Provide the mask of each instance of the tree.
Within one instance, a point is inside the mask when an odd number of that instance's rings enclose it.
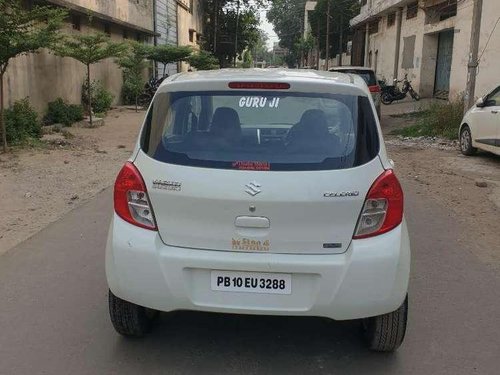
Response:
[[[162,63],[164,66],[163,72],[163,76],[165,76],[166,68],[167,65],[174,62],[186,61],[193,51],[190,46],[161,45],[151,47],[148,55],[148,58],[156,62]]]
[[[356,0],[319,0],[315,9],[312,13],[310,19],[311,27],[311,31],[314,38],[319,39],[319,45],[321,55],[326,57],[326,40],[325,36],[327,27],[326,17],[328,2],[330,3],[330,20],[329,56],[334,56],[341,53],[345,50],[348,39],[351,34],[349,20],[359,14],[359,2]],[[319,38],[318,37],[319,30]]]
[[[201,51],[194,53],[187,58],[187,62],[194,68],[198,70],[211,70],[218,69],[219,67],[218,61],[216,57],[209,52],[202,50]]]
[[[258,9],[268,1],[264,0],[207,0],[204,7],[207,31],[205,38],[204,48],[214,53],[222,67],[231,66],[234,59],[241,55],[247,48],[251,50],[258,39],[259,27]]]
[[[77,34],[67,35],[53,48],[58,56],[74,58],[86,66],[87,75],[86,77],[87,83],[86,87],[88,91],[88,108],[90,124],[93,125],[91,89],[91,65],[99,62],[107,58],[118,57],[127,50],[127,46],[122,43],[112,42],[108,36],[102,33],[93,33],[89,34]]]
[[[147,59],[151,52],[151,46],[143,44],[138,42],[132,41],[129,46],[129,50],[121,57],[116,61],[123,71],[124,84],[123,85],[123,90],[133,95],[135,102],[136,113],[138,110],[138,96],[143,92],[144,84],[143,73],[148,64]]]
[[[52,8],[45,6],[36,6],[29,10],[25,9],[20,0],[0,0],[0,126],[2,133],[3,152],[7,152],[7,141],[6,128],[4,118],[4,101],[3,90],[4,76],[11,59],[23,54],[35,52],[41,48],[48,47],[54,43],[58,37],[58,31],[62,25],[64,19],[67,15],[65,10]]]
[[[290,66],[294,66],[297,65],[300,58],[300,52],[296,49],[303,35],[304,13],[306,0],[273,0],[270,9],[267,14],[267,19],[274,27],[274,29],[280,40],[280,46],[289,50],[288,55],[285,59]]]

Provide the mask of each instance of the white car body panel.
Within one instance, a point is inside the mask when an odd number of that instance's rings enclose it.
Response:
[[[189,310],[251,314],[319,316],[339,320],[356,319],[379,315],[396,310],[405,299],[408,287],[410,264],[410,246],[406,222],[389,232],[373,238],[352,241],[347,251],[342,254],[320,255],[309,255],[212,251],[171,247],[164,244],[157,232],[141,229],[126,222],[114,214],[107,242],[106,257],[106,272],[110,289],[116,296],[139,305],[162,311]],[[210,270],[219,270],[292,273],[292,295],[219,292],[210,290]]]
[[[472,145],[473,147],[499,155],[500,155],[500,105],[479,107],[475,104],[465,115],[462,121],[459,133],[459,136],[464,125],[467,125],[471,129]]]
[[[163,311],[192,310],[237,313],[322,316],[334,319],[354,319],[380,315],[396,310],[404,301],[407,293],[410,265],[410,244],[405,221],[393,230],[378,236],[360,240],[352,240],[356,224],[369,188],[380,174],[393,167],[387,156],[378,117],[374,114],[380,145],[378,156],[362,166],[340,170],[296,171],[290,172],[223,170],[175,165],[157,161],[142,152],[139,139],[130,160],[138,169],[145,182],[159,229],[155,231],[140,228],[125,221],[115,214],[111,222],[106,251],[106,273],[110,289],[116,296],[139,305]],[[290,91],[361,95],[369,98],[374,113],[375,106],[364,80],[358,76],[316,71],[258,70],[222,71],[177,74],[164,81],[158,91],[229,91],[227,84],[231,81],[285,82],[291,85]],[[292,290],[291,295],[282,295],[213,291],[210,287],[212,270],[291,274]],[[262,251],[234,248],[232,241],[244,238],[259,241],[269,241],[269,248]],[[183,184],[180,192],[153,188],[153,180],[175,181]],[[262,192],[255,196],[245,193],[245,184],[257,181]],[[269,229],[259,219],[255,225],[235,225],[239,216],[245,216],[241,222],[252,223],[252,217],[269,219]],[[358,196],[324,197],[327,192],[347,192],[358,191]],[[323,247],[332,243],[341,245],[337,247]],[[255,212],[249,211],[250,206],[255,206]]]

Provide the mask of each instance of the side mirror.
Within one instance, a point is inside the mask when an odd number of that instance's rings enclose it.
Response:
[[[480,108],[485,107],[485,102],[483,97],[482,97],[478,99],[476,103],[476,107]]]

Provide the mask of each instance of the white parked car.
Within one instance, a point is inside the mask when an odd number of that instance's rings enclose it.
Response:
[[[394,351],[402,343],[406,329],[408,306],[407,295],[410,267],[410,246],[403,210],[403,193],[387,155],[371,95],[362,78],[347,74],[297,70],[222,70],[181,74],[170,77],[160,87],[147,114],[135,151],[118,175],[114,189],[114,212],[106,250],[106,267],[111,321],[118,332],[127,336],[140,336],[148,330],[156,311],[192,310],[245,314],[317,316],[340,320],[360,319],[369,348],[381,351]]]
[[[479,99],[475,105],[466,113],[462,121],[459,132],[460,146],[462,153],[469,156],[475,154],[479,149],[500,155],[500,86],[484,97]]]

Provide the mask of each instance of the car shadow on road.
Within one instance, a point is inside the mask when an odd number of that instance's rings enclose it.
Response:
[[[360,324],[354,321],[337,322],[321,318],[257,316],[201,313],[193,312],[177,312],[172,314],[162,314],[151,333],[146,338],[134,340],[120,338],[117,343],[115,354],[125,360],[130,360],[130,356],[141,358],[142,363],[156,364],[151,368],[168,369],[168,373],[191,373],[210,374],[237,373],[252,374],[270,373],[274,374],[289,373],[330,373],[334,370],[343,373],[385,373],[398,367],[398,354],[388,354],[372,353],[364,347],[360,337]]]

